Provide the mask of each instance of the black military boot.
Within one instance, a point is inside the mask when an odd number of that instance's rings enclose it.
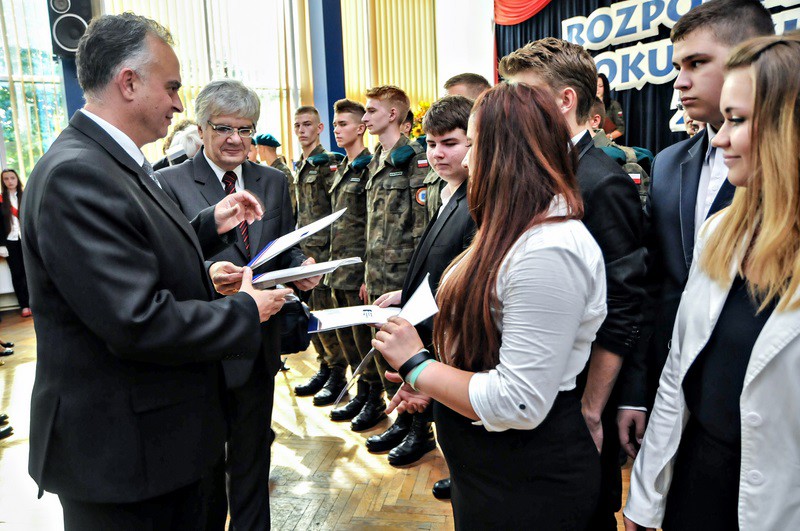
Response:
[[[436,444],[432,428],[432,423],[419,414],[414,414],[410,431],[399,445],[394,448],[389,452],[388,459],[389,463],[394,466],[400,466],[412,464],[420,459],[428,452],[436,448]]]
[[[380,383],[370,384],[368,398],[360,411],[351,422],[351,430],[355,432],[363,431],[372,428],[387,417],[385,413],[386,405],[383,395],[383,388]]]
[[[324,384],[321,390],[314,395],[313,402],[314,406],[326,406],[334,403],[341,392],[347,386],[347,380],[345,376],[345,368],[335,366],[330,368],[330,374],[327,380]]]
[[[409,432],[411,427],[412,415],[408,413],[400,413],[397,417],[393,425],[380,435],[374,435],[368,438],[366,442],[366,446],[369,452],[374,453],[386,452],[392,449],[403,441],[403,440]]]
[[[307,382],[296,386],[295,391],[296,396],[310,396],[316,394],[324,385],[327,381],[330,375],[330,368],[327,364],[322,363],[317,373]]]
[[[350,400],[347,404],[331,411],[330,416],[331,420],[336,421],[345,421],[350,420],[357,416],[367,401],[367,398],[369,394],[369,384],[361,379],[357,383],[357,393],[355,397]]]

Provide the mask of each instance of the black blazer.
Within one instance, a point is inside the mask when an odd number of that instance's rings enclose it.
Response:
[[[695,212],[700,175],[708,144],[707,130],[703,130],[693,137],[666,148],[654,159],[650,187],[645,209],[648,226],[646,241],[648,255],[647,284],[652,303],[648,308],[647,320],[652,326],[652,335],[646,338],[641,350],[626,362],[621,375],[628,389],[622,399],[625,404],[645,407],[652,405],[660,376],[669,351],[669,345],[680,299],[686,283],[694,252]],[[730,204],[736,187],[725,180],[710,208],[709,216]]]
[[[246,161],[242,164],[242,172],[245,188],[261,200],[264,206],[264,217],[248,226],[248,233],[253,256],[271,241],[295,229],[287,182],[283,173],[276,169]],[[157,173],[165,191],[170,195],[184,214],[191,219],[203,210],[223,199],[225,195],[222,185],[201,150],[192,158],[178,165],[166,168]],[[278,327],[279,320],[274,318],[262,323],[262,340],[261,351],[269,374],[276,374],[280,367],[280,331]],[[242,386],[249,377],[254,361],[251,357],[222,361],[227,386],[232,388]],[[254,275],[273,270],[297,266],[303,261],[304,257],[299,247],[293,247],[254,271]],[[246,265],[249,261],[241,235],[237,228],[235,244],[208,258],[211,261],[228,261],[238,265]]]
[[[605,348],[625,357],[636,349],[642,320],[642,306],[645,296],[645,249],[643,241],[644,229],[643,215],[637,187],[629,175],[615,162],[593,144],[588,131],[578,142],[575,148],[580,157],[576,174],[584,205],[584,223],[602,251],[606,270],[608,315],[597,333],[596,341]]]
[[[221,456],[225,434],[220,401],[219,360],[233,352],[255,357],[260,344],[258,308],[250,297],[244,294],[213,301],[202,254],[219,250],[212,210],[205,211],[190,224],[168,197],[105,131],[79,111],[32,171],[22,202],[22,240],[37,338],[37,371],[32,394],[29,472],[41,488],[77,500],[107,503],[134,502],[157,496],[199,480]]]
[[[412,256],[408,271],[404,279],[401,305],[404,305],[423,280],[426,274],[430,274],[431,289],[435,293],[438,288],[442,274],[452,260],[468,247],[476,231],[476,225],[470,214],[466,195],[467,185],[466,180],[455,192],[441,214],[437,214],[428,224],[420,242]],[[416,327],[426,347],[432,343],[432,319],[428,319]]]

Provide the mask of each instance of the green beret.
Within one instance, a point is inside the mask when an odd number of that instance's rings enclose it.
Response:
[[[257,145],[261,145],[276,148],[281,146],[281,144],[273,135],[261,133],[254,136],[253,139],[253,143]]]

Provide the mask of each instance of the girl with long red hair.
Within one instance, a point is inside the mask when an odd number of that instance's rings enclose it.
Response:
[[[575,379],[587,362],[593,337],[606,315],[605,273],[601,251],[581,221],[582,205],[575,175],[576,155],[570,146],[570,133],[550,91],[521,84],[501,84],[483,94],[475,103],[467,134],[471,147],[464,162],[470,171],[469,206],[478,228],[472,244],[447,269],[436,298],[441,309],[434,323],[434,344],[442,359],[432,361],[412,326],[401,318],[391,318],[372,343],[400,373],[389,377],[405,381],[389,408],[416,412],[433,402],[438,437],[452,476],[452,500],[456,529],[584,529],[595,506],[599,487],[599,456],[583,419]]]

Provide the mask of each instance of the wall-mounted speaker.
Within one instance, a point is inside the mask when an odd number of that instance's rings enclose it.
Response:
[[[92,15],[92,0],[47,0],[48,5],[53,53],[63,57],[75,57],[79,40],[86,30]]]

